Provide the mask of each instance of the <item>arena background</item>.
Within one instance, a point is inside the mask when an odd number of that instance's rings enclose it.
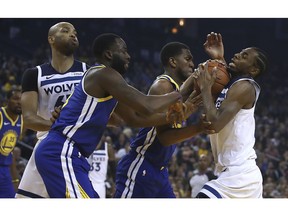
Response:
[[[190,46],[196,65],[208,58],[202,47],[207,34],[213,31],[222,34],[225,50],[225,56],[227,61],[231,60],[233,54],[249,46],[258,46],[267,52],[270,60],[268,73],[259,80],[262,90],[255,113],[256,123],[256,141],[255,148],[258,157],[257,162],[264,177],[264,198],[288,198],[287,184],[288,176],[288,154],[287,139],[288,134],[287,123],[287,80],[288,66],[287,61],[288,39],[288,19],[280,18],[152,18],[34,18],[0,18],[0,86],[1,90],[0,100],[3,104],[5,92],[14,85],[20,85],[23,72],[29,67],[48,61],[50,57],[50,52],[47,40],[47,33],[50,26],[60,21],[67,21],[72,23],[77,30],[80,47],[77,53],[77,58],[93,65],[93,57],[90,48],[94,38],[100,33],[111,32],[118,34],[124,38],[127,44],[131,59],[130,69],[125,78],[129,83],[145,93],[156,76],[163,72],[159,59],[159,51],[164,44],[171,41],[180,41]],[[175,184],[181,198],[189,197],[189,178],[197,166],[197,156],[202,152],[207,152],[210,156],[209,139],[204,135],[186,141],[180,144],[176,151],[170,167],[171,173],[171,179]],[[121,128],[117,130],[107,129],[107,136],[111,136],[116,153],[122,154],[126,152],[131,138],[136,135],[137,129]],[[30,156],[35,142],[35,134],[29,130],[18,144],[22,151],[23,165]],[[181,24],[180,20],[184,21],[184,25]]]

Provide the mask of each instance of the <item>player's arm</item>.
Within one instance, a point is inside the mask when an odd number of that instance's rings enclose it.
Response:
[[[191,126],[184,128],[172,128],[172,124],[164,124],[166,125],[157,126],[156,128],[157,132],[157,136],[163,146],[168,146],[185,140],[190,137],[194,136],[200,133],[203,129],[200,124]],[[150,89],[148,94],[155,95],[159,95],[168,93],[174,90],[171,84],[171,83],[165,80],[159,80],[158,82],[153,84]]]
[[[12,164],[10,166],[10,171],[12,179],[12,181],[15,191],[17,191],[19,183],[19,175],[16,165],[17,167],[17,163],[14,154],[13,156],[13,151],[12,153]]]
[[[22,90],[21,103],[24,126],[24,127],[35,131],[45,131],[49,130],[52,124],[51,120],[46,120],[41,117],[37,115],[38,105],[38,98],[37,77],[37,69],[35,68],[31,69],[24,72],[22,80]]]
[[[109,120],[109,124],[112,124],[112,121],[116,127],[124,124],[125,125],[132,127],[148,127],[158,125],[167,124],[166,113],[165,111],[164,111],[160,113],[155,113],[151,115],[142,115],[138,113],[133,109],[125,104],[121,103],[118,103],[114,111],[114,112]],[[162,81],[159,81],[156,83],[160,82],[164,82]]]
[[[110,175],[112,178],[114,183],[115,182],[116,166],[117,166],[116,162],[115,151],[112,144],[112,140],[111,137],[106,137],[106,140],[108,144],[108,160]]]
[[[216,109],[213,98],[211,92],[211,87],[214,83],[209,82],[209,78],[210,74],[205,72],[206,73],[200,73],[199,80],[201,86],[200,87],[202,94],[204,108],[207,120],[211,122],[211,129],[215,130],[216,133],[220,131],[240,110],[244,108],[251,108],[255,100],[255,90],[253,86],[250,82],[246,81],[240,81],[236,83],[231,87],[227,93],[227,97],[225,99],[222,103],[219,109]]]
[[[176,91],[166,95],[156,96],[148,96],[144,94],[135,88],[127,84],[124,78],[116,71],[111,68],[104,68],[98,71],[92,70],[90,71],[85,78],[85,89],[87,93],[95,97],[99,98],[111,95],[121,103],[126,104],[124,105],[129,106],[134,110],[142,115],[150,115],[156,112],[160,112],[164,110],[169,106],[173,104],[182,99],[181,94]]]
[[[180,92],[183,98],[183,102],[184,101],[187,99],[194,89],[194,78],[195,80],[193,72],[185,81],[181,86],[180,88]]]

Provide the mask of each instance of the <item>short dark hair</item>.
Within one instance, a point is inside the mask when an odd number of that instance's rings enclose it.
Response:
[[[121,37],[115,34],[111,33],[105,33],[98,36],[94,39],[93,46],[92,45],[93,52],[96,58],[96,59],[100,59],[105,50],[110,49],[113,44],[115,43],[116,39],[117,38],[121,38]]]
[[[17,88],[13,88],[7,92],[6,95],[6,99],[9,100],[15,93],[20,92],[21,94],[21,89]]]
[[[181,54],[182,53],[182,49],[188,49],[189,51],[189,47],[185,44],[178,42],[171,42],[164,45],[164,46],[161,50],[160,54],[161,62],[163,66],[167,66],[169,62],[169,58],[172,57],[174,57]]]
[[[257,52],[258,56],[256,59],[256,65],[260,70],[260,71],[259,75],[265,73],[267,71],[268,67],[268,60],[267,53],[263,50],[257,47],[251,47]]]

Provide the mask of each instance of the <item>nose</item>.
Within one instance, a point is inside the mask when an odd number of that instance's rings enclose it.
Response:
[[[70,37],[75,38],[77,38],[76,34],[73,32],[70,34]]]
[[[195,66],[193,61],[190,62],[190,66],[193,70]]]
[[[127,54],[127,58],[130,62],[131,57],[128,52]]]

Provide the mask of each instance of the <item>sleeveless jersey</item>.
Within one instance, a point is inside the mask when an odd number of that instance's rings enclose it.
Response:
[[[108,165],[108,144],[109,143],[105,142],[101,145],[100,149],[94,150],[92,154],[90,156],[88,160],[90,165],[91,165],[89,173],[89,178],[91,179],[92,183],[96,182],[97,183],[104,183],[106,179],[107,175]]]
[[[12,152],[22,131],[22,126],[23,128],[22,121],[22,116],[18,115],[17,119],[14,121],[9,117],[4,107],[1,107],[0,112],[0,117],[1,115],[0,121],[0,141],[1,139],[0,148],[0,166],[8,166],[12,164]]]
[[[256,153],[254,149],[255,138],[254,134],[255,130],[255,125],[254,112],[256,103],[260,93],[260,87],[252,78],[242,77],[230,81],[227,85],[222,91],[218,97],[216,101],[216,108],[218,109],[221,105],[222,101],[226,98],[229,88],[239,81],[243,81],[247,80],[254,86],[256,93],[256,98],[253,107],[249,109],[241,109],[231,121],[218,133],[210,135],[211,146],[216,166],[215,167],[216,174],[218,174],[224,170],[229,166],[239,166],[243,164],[249,159],[256,159]]]
[[[68,71],[64,73],[60,73],[54,69],[50,63],[43,64],[36,67],[38,70],[38,76],[37,80],[38,84],[38,114],[45,119],[49,120],[51,116],[51,112],[55,110],[53,108],[64,104],[66,100],[73,91],[74,87],[79,84],[83,74],[87,69],[86,63],[74,60],[74,64]],[[42,139],[46,136],[48,132],[44,131],[39,131],[41,132],[37,132],[37,138]]]
[[[164,146],[162,145],[157,137],[156,128],[154,127],[148,127],[144,128],[141,128],[137,136],[132,142],[130,145],[131,149],[149,161],[156,166],[161,167],[167,166],[170,159],[176,147],[176,145]],[[170,76],[166,75],[159,75],[155,81],[159,79],[165,79],[171,82],[175,90],[179,91],[179,87],[178,85]]]
[[[61,111],[60,116],[51,127],[51,131],[57,131],[62,133],[69,139],[74,142],[77,147],[78,147],[81,154],[86,157],[89,157],[96,148],[106,128],[109,118],[114,109],[118,101],[111,96],[104,98],[96,98],[91,96],[86,93],[84,89],[84,85],[83,81],[87,73],[85,73],[82,80],[79,85],[76,86],[74,91],[64,105]],[[95,66],[89,69],[87,72],[91,69],[101,69],[105,67],[103,64],[99,66]]]

